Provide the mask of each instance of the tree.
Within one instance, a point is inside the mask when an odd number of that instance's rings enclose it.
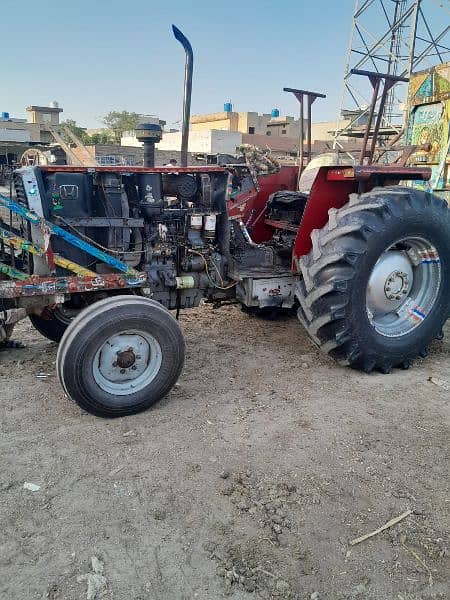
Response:
[[[110,132],[106,130],[107,131],[101,132],[97,132],[92,134],[88,136],[88,140],[86,143],[94,145],[107,144],[115,143],[115,141],[112,137]]]
[[[73,132],[73,134],[79,138],[83,143],[89,143],[89,137],[87,133],[86,134],[86,129],[81,127],[77,125],[76,121],[72,119],[67,119],[61,123],[62,129],[61,134],[65,142],[69,145],[73,145],[73,141],[67,134],[63,129],[66,128]]]
[[[104,117],[103,122],[113,133],[116,142],[119,143],[123,132],[133,130],[136,128],[138,122],[139,116],[136,112],[130,112],[123,110],[125,111],[111,111]]]

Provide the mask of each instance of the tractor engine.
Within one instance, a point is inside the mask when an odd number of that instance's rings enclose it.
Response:
[[[170,309],[196,307],[202,298],[221,299],[227,296],[226,264],[229,253],[229,227],[225,197],[227,172],[220,168],[209,167],[189,169],[126,167],[50,167],[24,167],[14,172],[14,184],[18,202],[59,227],[78,236],[81,240],[103,250],[135,270],[147,275],[153,298]],[[52,252],[100,275],[115,271],[112,267],[83,250],[83,244],[76,248],[59,236],[52,236],[50,241]],[[34,257],[32,273],[44,276],[50,274],[47,262],[39,257]],[[45,233],[33,226],[31,233],[33,242],[46,246]],[[62,276],[67,272],[60,267],[56,267],[56,274]]]

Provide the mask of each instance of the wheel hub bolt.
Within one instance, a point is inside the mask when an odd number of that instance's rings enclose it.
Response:
[[[122,369],[126,369],[131,367],[135,363],[136,357],[132,349],[129,349],[124,351],[117,353],[117,365]]]
[[[387,299],[392,300],[399,300],[404,295],[408,292],[409,286],[409,281],[407,273],[402,271],[396,270],[389,275],[386,280],[384,289]]]

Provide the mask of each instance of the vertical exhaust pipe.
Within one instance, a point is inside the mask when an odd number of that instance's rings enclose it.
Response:
[[[190,113],[192,89],[193,63],[193,52],[192,47],[189,41],[180,30],[174,25],[171,26],[175,37],[181,44],[185,51],[186,56],[185,69],[184,89],[183,108],[182,131],[181,156],[180,162],[182,167],[186,167],[188,162],[188,152],[189,130]]]

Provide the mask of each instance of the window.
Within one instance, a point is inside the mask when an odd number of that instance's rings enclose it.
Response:
[[[271,135],[271,131],[267,131],[266,134],[268,136],[270,136]]]
[[[96,157],[97,161],[99,165],[108,166],[129,166],[137,164],[137,158],[133,155],[105,155]]]
[[[255,127],[249,127],[248,129],[248,133],[250,134],[254,134],[255,132]]]
[[[102,155],[104,156],[100,156],[96,157],[97,161],[99,164],[104,166],[111,165],[116,165],[116,157],[112,155]]]
[[[280,132],[283,134],[286,134],[287,133],[286,129],[284,129]]]

